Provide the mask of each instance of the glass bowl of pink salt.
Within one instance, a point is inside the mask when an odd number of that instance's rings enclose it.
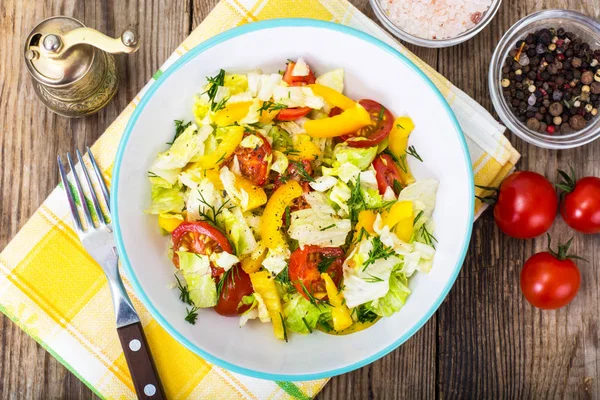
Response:
[[[502,0],[369,0],[377,18],[392,34],[401,39],[419,46],[435,48],[454,46],[471,38],[481,31],[493,18],[500,6]]]

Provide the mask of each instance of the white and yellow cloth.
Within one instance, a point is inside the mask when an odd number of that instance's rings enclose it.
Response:
[[[0,255],[0,309],[102,398],[134,398],[135,393],[115,329],[109,290],[102,270],[83,249],[71,226],[68,207],[61,189],[57,188]],[[94,145],[93,150],[102,169],[110,177],[117,146],[129,118],[147,88],[169,66],[191,48],[218,33],[240,25],[260,20],[285,17],[306,17],[336,22],[362,30],[388,43],[404,54],[425,72],[439,88],[456,114],[465,134],[473,163],[476,185],[495,186],[512,170],[519,156],[503,135],[504,129],[487,111],[410,52],[345,0],[222,0],[182,44]],[[235,374],[210,364],[186,349],[166,333],[151,317],[126,283],[127,288],[141,317],[168,398],[234,399],[305,399],[314,397],[326,383],[326,379],[308,382],[265,381]],[[482,211],[481,203],[477,202],[477,213]]]

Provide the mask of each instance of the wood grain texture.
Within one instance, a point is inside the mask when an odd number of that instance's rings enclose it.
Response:
[[[216,4],[217,0],[109,1],[46,0],[42,1],[1,0],[0,31],[0,248],[4,247],[57,184],[54,156],[92,144],[191,30],[198,25]],[[600,398],[599,325],[600,237],[576,235],[572,248],[591,262],[581,263],[582,285],[579,295],[567,309],[549,312],[534,310],[523,300],[518,286],[519,272],[524,259],[545,247],[545,239],[522,241],[511,239],[499,233],[490,214],[486,214],[476,222],[469,253],[455,286],[434,317],[403,346],[370,366],[332,379],[318,398],[323,399],[545,398]],[[96,115],[82,120],[67,120],[47,112],[35,96],[21,56],[22,41],[33,26],[42,19],[57,14],[70,15],[93,27],[115,36],[128,26],[137,27],[143,40],[141,50],[132,56],[118,58],[121,80],[120,91],[108,107]],[[467,43],[442,50],[408,47],[489,110],[493,111],[487,87],[487,71],[493,50],[500,37],[514,22],[533,11],[549,8],[569,8],[600,18],[600,0],[505,0],[500,10],[489,26]],[[0,399],[96,398],[89,389],[10,321],[4,316],[0,320]],[[534,170],[553,178],[557,167],[573,166],[579,175],[600,175],[600,140],[578,149],[560,152],[538,149],[509,134],[511,141],[523,156],[518,168]],[[559,217],[551,230],[553,237],[564,240],[574,235]],[[367,0],[351,0],[361,11],[374,18]]]

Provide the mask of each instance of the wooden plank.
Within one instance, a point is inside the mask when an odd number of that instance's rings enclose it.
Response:
[[[568,308],[556,311],[542,311],[534,309],[522,297],[519,287],[519,273],[524,260],[547,245],[545,237],[527,241],[511,239],[500,233],[495,226],[491,213],[487,213],[476,223],[469,253],[458,280],[438,313],[439,332],[438,347],[438,388],[440,398],[470,398],[481,397],[508,398],[596,398],[600,392],[598,377],[598,279],[599,238],[574,234],[559,217],[550,232],[557,241],[576,236],[572,249],[590,260],[589,264],[581,263],[582,285],[579,295]],[[462,45],[440,50],[438,70],[490,111],[494,111],[487,87],[487,74],[493,48],[505,31],[519,19],[536,10],[551,8],[567,8],[598,17],[600,10],[600,3],[596,1],[581,1],[541,0],[535,1],[505,0],[495,19],[477,37]],[[536,148],[509,134],[510,140],[523,155],[518,169],[537,171],[555,180],[557,167],[565,169],[570,163],[579,174],[600,176],[600,141],[577,149],[559,152]]]
[[[148,80],[152,74],[189,33],[190,25],[189,3],[178,1],[117,2],[62,0],[33,1],[3,0],[0,18],[0,120],[0,194],[2,201],[0,212],[0,249],[4,247],[58,183],[55,156],[92,144]],[[131,26],[138,30],[142,38],[142,46],[136,54],[128,56],[117,56],[117,62],[121,79],[120,89],[114,100],[98,114],[84,119],[70,120],[55,115],[46,110],[34,94],[29,75],[22,62],[22,48],[24,39],[37,22],[54,15],[66,15],[75,17],[87,25],[114,36]],[[94,397],[89,389],[3,315],[0,320],[0,336],[2,343],[0,350],[0,398],[87,398]]]

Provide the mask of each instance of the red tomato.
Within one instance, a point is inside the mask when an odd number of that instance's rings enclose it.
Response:
[[[225,279],[220,294],[217,305],[215,307],[215,311],[221,315],[230,316],[240,314],[250,308],[250,305],[239,305],[243,297],[251,295],[253,293],[253,289],[249,275],[248,275],[239,264],[232,267],[232,269],[221,279]]]
[[[331,117],[341,114],[344,111],[341,108],[337,107],[333,107],[330,111],[328,115]]]
[[[373,166],[375,170],[379,193],[383,195],[388,187],[391,187],[395,194],[398,195],[400,191],[397,191],[398,184],[393,184],[396,181],[401,184],[400,172],[399,168],[390,155],[386,154],[380,154],[373,160]]]
[[[244,137],[254,135],[258,137],[262,140],[263,144],[254,148],[249,148],[238,146],[233,155],[229,163],[230,167],[233,162],[233,157],[237,157],[240,167],[241,175],[256,185],[260,186],[264,185],[268,177],[269,157],[272,153],[271,146],[267,139],[259,133],[249,133],[244,133]]]
[[[549,249],[549,251],[537,253],[528,259],[524,265],[520,277],[520,282],[521,290],[529,303],[538,308],[545,309],[556,309],[567,305],[576,295],[579,289],[581,279],[579,269],[573,260],[566,255],[570,241],[565,246],[559,246],[558,254]]]
[[[214,252],[222,252],[233,253],[233,249],[229,241],[224,234],[220,232],[217,228],[206,222],[201,221],[197,222],[182,222],[172,233],[172,240],[174,253],[172,262],[179,268],[179,257],[176,252],[180,250],[182,247],[186,250],[197,254],[208,255]],[[211,263],[212,276],[217,277],[221,276],[225,270]]]
[[[292,108],[282,109],[279,113],[276,118],[281,121],[293,121],[308,114],[312,109],[309,107],[298,107]]]
[[[345,253],[340,247],[325,248],[314,245],[308,245],[294,251],[291,255],[290,259],[288,272],[291,283],[295,286],[296,290],[310,301],[307,291],[312,295],[326,292],[325,283],[320,276],[321,272],[327,272],[331,277],[335,284],[339,287],[343,274],[342,266],[345,258]]]
[[[371,116],[372,124],[369,125],[352,134],[339,136],[344,141],[351,147],[371,147],[377,145],[388,136],[392,128],[394,119],[392,114],[389,110],[379,103],[372,100],[364,99],[359,101],[359,104],[363,106],[369,113]]]
[[[560,209],[562,217],[569,226],[580,233],[590,234],[600,233],[600,178],[596,177],[585,177],[576,181],[574,175],[570,176],[560,171],[565,180],[558,186],[565,191],[562,201]]]
[[[314,84],[316,81],[315,77],[309,66],[309,74],[306,76],[293,76],[292,74],[293,68],[294,70],[295,63],[290,60],[287,64],[286,69],[283,76],[283,80],[291,86],[300,86],[308,84]]]
[[[508,176],[502,183],[499,189],[497,200],[494,209],[495,222],[501,231],[508,235],[516,238],[527,239],[538,236],[546,232],[552,224],[556,216],[558,199],[554,188],[545,177],[537,173],[529,171],[519,171]]]

